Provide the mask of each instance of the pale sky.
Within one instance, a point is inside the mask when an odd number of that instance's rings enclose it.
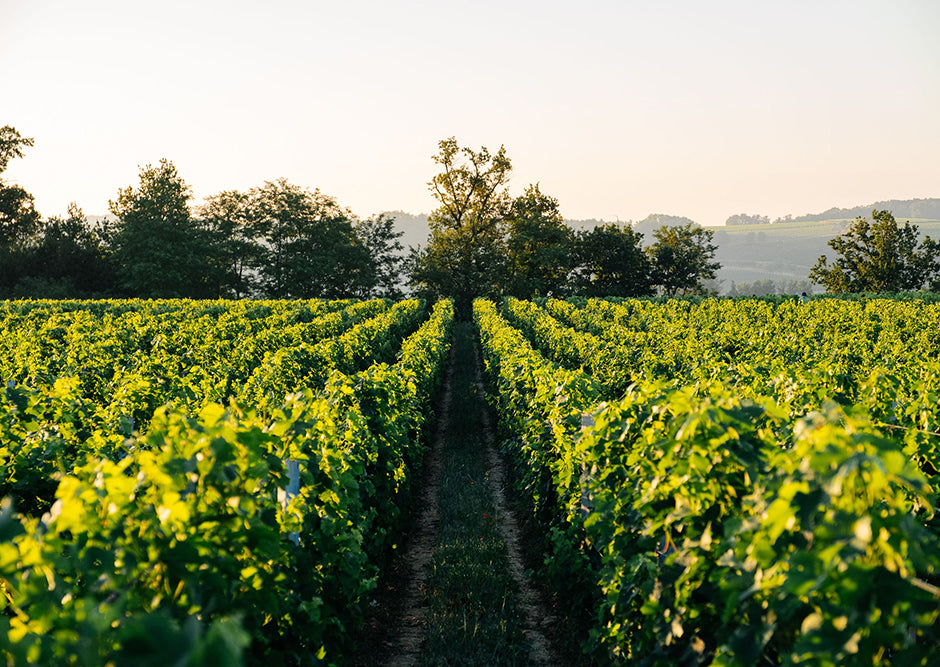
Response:
[[[318,188],[363,218],[387,209],[426,213],[436,206],[428,191],[438,140],[454,135],[462,146],[505,148],[514,168],[510,189],[517,195],[532,181],[558,200],[566,218],[642,219],[652,212],[684,215],[706,225],[722,224],[730,214],[795,215],[895,198],[940,197],[940,0],[489,1],[239,0],[0,0],[0,121],[36,141],[2,176],[32,193],[43,216],[64,215],[71,200],[90,214],[105,214],[118,189],[138,183],[139,167],[167,157],[192,189],[196,200],[229,189],[245,190],[281,176],[302,187]]]

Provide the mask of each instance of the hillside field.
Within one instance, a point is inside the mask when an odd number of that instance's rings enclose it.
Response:
[[[766,225],[750,225],[711,227],[715,232],[715,241],[718,246],[716,258],[723,266],[718,273],[721,293],[728,293],[732,283],[751,282],[769,279],[777,281],[805,280],[820,255],[827,254],[831,257],[832,251],[827,244],[829,240],[845,232],[852,220],[847,218],[821,221],[781,223]],[[928,235],[935,239],[940,238],[940,220],[930,219],[902,219],[898,223],[911,222],[918,226],[921,235]]]

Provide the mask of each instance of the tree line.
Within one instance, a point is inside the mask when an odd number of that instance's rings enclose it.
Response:
[[[494,154],[484,147],[478,150],[460,146],[454,137],[440,141],[434,160],[440,169],[428,185],[439,206],[429,216],[430,237],[425,247],[412,248],[406,261],[409,283],[414,292],[431,298],[446,295],[454,298],[458,313],[466,313],[474,296],[530,298],[549,295],[624,296],[674,295],[706,292],[704,281],[714,279],[720,264],[714,260],[713,232],[691,224],[662,226],[653,232],[654,241],[644,248],[643,235],[627,224],[601,224],[589,230],[575,230],[565,224],[557,199],[542,192],[538,183],[528,185],[522,194],[512,198],[507,188],[512,166],[503,146]]]
[[[653,232],[653,242],[644,248],[643,235],[626,224],[603,224],[588,230],[575,230],[564,223],[557,200],[532,183],[517,197],[509,195],[508,182],[512,167],[503,147],[495,153],[458,146],[454,137],[440,141],[434,160],[440,169],[428,186],[439,206],[429,215],[430,235],[427,245],[403,249],[393,216],[384,213],[363,220],[318,190],[311,191],[281,179],[244,191],[222,191],[193,208],[191,190],[168,159],[141,168],[137,185],[121,188],[108,206],[113,217],[91,224],[76,204],[70,205],[67,217],[43,219],[35,209],[32,196],[19,186],[0,179],[0,297],[275,298],[399,297],[407,292],[431,298],[452,296],[463,311],[475,296],[532,298],[541,295],[641,296],[704,293],[703,281],[715,278],[713,232],[691,224],[662,226]],[[0,129],[0,178],[9,162],[34,143],[8,125]]]
[[[305,189],[280,179],[246,191],[223,191],[206,199],[200,207],[191,207],[191,191],[169,160],[141,168],[137,185],[120,189],[108,206],[113,217],[92,225],[73,202],[66,218],[42,219],[35,209],[32,196],[20,187],[0,180],[0,297],[14,297],[269,298],[400,297],[401,246],[390,215],[361,220],[324,193]],[[33,142],[8,126],[0,131],[0,173]]]

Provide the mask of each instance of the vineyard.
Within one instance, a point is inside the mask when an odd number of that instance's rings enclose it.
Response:
[[[357,620],[361,598],[374,584],[382,558],[396,537],[422,451],[421,438],[450,345],[451,302],[439,302],[430,314],[422,301],[375,301],[219,302],[27,302],[4,304],[2,347],[3,400],[0,404],[0,582],[3,588],[0,643],[6,664],[87,665],[239,664],[245,652],[252,663],[303,664],[341,656]]]
[[[476,301],[474,313],[503,434],[535,510],[550,529],[556,573],[595,613],[585,649],[598,661],[650,664],[926,664],[938,649],[940,544],[935,514],[938,461],[940,312],[935,305],[884,300],[763,303],[759,301],[576,301],[524,302],[508,299],[501,314],[491,302]]]
[[[940,306],[916,300],[585,300],[509,300],[477,300],[472,309],[488,401],[496,417],[496,435],[531,522],[544,538],[544,578],[576,619],[585,664],[926,664],[940,647],[940,524],[934,515],[940,466]],[[452,302],[390,301],[122,301],[0,302],[0,498],[0,653],[9,665],[334,664],[346,662],[367,602],[412,512],[455,317]]]

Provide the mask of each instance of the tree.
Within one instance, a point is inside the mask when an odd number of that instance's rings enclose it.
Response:
[[[401,298],[401,266],[404,260],[402,253],[403,247],[399,239],[403,236],[404,232],[395,230],[395,217],[384,213],[368,219],[355,221],[354,228],[359,241],[365,249],[369,258],[369,269],[358,296],[369,298],[378,297],[396,299]]]
[[[428,184],[433,196],[441,205],[429,215],[430,237],[427,248],[414,250],[409,262],[411,283],[419,293],[454,297],[456,310],[464,318],[469,317],[472,299],[477,296],[496,296],[500,291],[504,254],[504,221],[509,208],[510,200],[506,187],[512,168],[503,146],[493,155],[484,147],[478,151],[459,147],[455,137],[439,141],[439,153],[432,158],[442,169]]]
[[[42,218],[35,209],[33,196],[17,185],[9,185],[0,178],[0,249],[11,251],[21,249],[36,238]],[[5,171],[11,159],[23,156],[23,148],[33,146],[34,139],[23,137],[13,126],[3,126],[0,130],[0,175]]]
[[[371,268],[367,249],[356,236],[351,213],[318,190],[312,192],[280,179],[250,191],[248,218],[252,236],[258,240],[263,253],[259,267],[259,281],[266,295],[272,298],[342,298],[355,296],[368,281]]]
[[[18,185],[8,184],[0,178],[0,286],[8,289],[18,282],[28,263],[24,253],[28,247],[36,241],[41,223],[41,216],[35,209],[33,196]],[[22,157],[24,147],[33,146],[33,139],[23,137],[12,126],[3,126],[0,130],[0,175],[4,172],[12,158]]]
[[[528,185],[524,194],[512,200],[506,222],[506,281],[505,292],[515,297],[527,299],[539,295],[560,295],[566,290],[570,272],[573,268],[574,233],[566,224],[560,212],[557,200],[540,192],[539,185]]]
[[[579,293],[589,296],[644,296],[652,294],[651,270],[652,266],[648,257],[641,247],[642,235],[629,226],[610,223],[598,226],[578,234],[576,248],[576,267],[575,284]]]
[[[258,274],[264,251],[253,235],[251,213],[251,198],[249,194],[236,191],[223,191],[207,198],[199,210],[205,232],[211,241],[212,254],[209,260],[212,266],[210,275],[215,278],[215,290],[220,297],[242,298],[255,292],[257,288]]]
[[[24,296],[88,297],[109,294],[114,290],[116,277],[108,258],[102,236],[90,226],[81,209],[73,201],[68,208],[68,218],[54,217],[44,222],[39,242],[27,251],[28,267],[24,274],[33,288],[27,289],[22,279],[17,291]]]
[[[148,165],[140,170],[138,189],[128,187],[119,191],[117,198],[109,203],[111,212],[118,218],[111,236],[114,258],[119,271],[119,283],[127,294],[140,298],[209,297],[216,296],[212,290],[215,282],[209,274],[211,251],[210,240],[198,222],[192,217],[189,207],[190,191],[171,162],[163,158],[156,167]]]
[[[6,185],[0,180],[0,247],[12,251],[21,250],[37,240],[37,236],[41,227],[42,217],[35,209],[33,196],[22,188],[16,185]]]
[[[770,224],[770,220],[768,216],[742,214],[736,214],[728,217],[725,223],[726,226],[750,225],[761,224]]]
[[[825,255],[821,255],[808,276],[811,281],[824,287],[829,293],[866,292],[891,292],[915,290],[927,287],[935,287],[940,269],[940,245],[927,236],[918,247],[918,227],[908,222],[900,227],[892,214],[886,210],[872,210],[872,221],[862,217],[856,218],[847,232],[827,242],[838,255],[831,265]]]
[[[0,128],[0,174],[5,171],[11,159],[23,156],[23,147],[30,147],[34,145],[34,139],[23,137],[14,127],[6,125]]]
[[[714,232],[695,225],[691,222],[681,226],[662,226],[654,232],[655,242],[646,249],[652,265],[653,284],[659,287],[666,296],[681,294],[705,293],[703,281],[716,278],[716,273],[721,265],[713,260],[717,247],[713,242]]]

